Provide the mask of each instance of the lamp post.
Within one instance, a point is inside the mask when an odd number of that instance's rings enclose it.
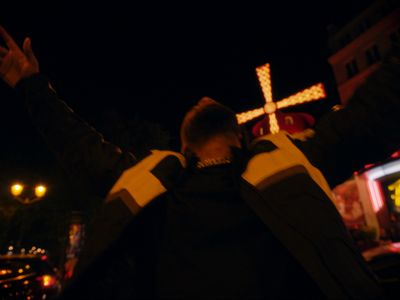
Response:
[[[45,196],[47,192],[47,188],[46,186],[42,184],[38,184],[34,186],[33,193],[34,191],[33,196],[30,196],[26,193],[24,193],[25,187],[22,183],[15,183],[10,187],[10,191],[12,195],[16,200],[25,205],[31,204],[36,202],[40,200]]]
[[[26,188],[23,183],[18,182],[10,185],[10,192],[13,198],[25,206],[28,206],[41,200],[44,198],[47,192],[47,187],[43,184],[37,184],[31,189]],[[17,248],[21,248],[21,243],[23,239],[26,223],[25,225],[26,215],[24,215],[28,212],[24,209],[22,211],[24,217],[22,219],[21,225],[19,229],[19,236],[17,242]]]

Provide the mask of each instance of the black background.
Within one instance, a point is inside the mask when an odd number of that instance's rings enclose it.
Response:
[[[105,110],[114,110],[126,117],[138,115],[147,120],[158,123],[172,134],[176,142],[179,125],[185,111],[201,97],[207,95],[231,107],[238,112],[262,106],[263,100],[254,68],[269,61],[271,67],[274,100],[286,97],[317,82],[323,82],[328,92],[328,99],[296,108],[297,111],[307,111],[318,117],[339,101],[333,74],[327,60],[329,56],[327,27],[331,24],[341,25],[370,1],[330,1],[280,1],[211,3],[191,1],[181,4],[171,2],[138,4],[125,2],[108,1],[102,4],[75,3],[61,4],[55,1],[42,6],[37,3],[27,5],[20,3],[11,8],[1,7],[0,22],[15,38],[20,45],[25,36],[30,36],[43,73],[48,76],[61,97],[78,113],[91,123]],[[1,136],[0,161],[3,165],[30,167],[37,170],[53,161],[52,156],[30,121],[23,104],[5,84],[0,83],[0,132]]]

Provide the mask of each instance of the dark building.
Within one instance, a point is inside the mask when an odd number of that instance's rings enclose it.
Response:
[[[339,29],[330,28],[329,47],[332,53],[328,60],[333,70],[342,104],[346,104],[356,88],[375,70],[379,67],[382,58],[389,52],[392,47],[394,42],[400,42],[400,2],[397,0],[377,0],[363,10],[350,21]]]

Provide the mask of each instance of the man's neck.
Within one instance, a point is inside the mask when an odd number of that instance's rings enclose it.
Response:
[[[210,160],[218,160],[231,159],[232,155],[231,147],[240,147],[240,143],[239,139],[231,139],[224,136],[218,136],[211,139],[198,149],[197,149],[195,153],[199,160],[199,161]]]

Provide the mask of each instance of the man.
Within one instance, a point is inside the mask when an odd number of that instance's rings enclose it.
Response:
[[[250,148],[243,147],[243,139],[234,114],[231,110],[208,98],[203,99],[185,115],[181,130],[182,154],[169,151],[154,151],[138,163],[132,154],[122,152],[119,148],[104,141],[101,135],[83,121],[59,99],[40,71],[27,38],[21,50],[4,29],[0,28],[0,33],[9,48],[0,48],[0,73],[4,81],[24,96],[32,119],[64,167],[79,181],[85,181],[95,192],[107,198],[95,219],[77,281],[66,290],[64,297],[73,299],[78,297],[111,299],[140,298],[227,298],[376,299],[382,295],[377,281],[355,247],[339,215],[331,201],[329,188],[349,177],[353,171],[366,163],[385,158],[400,146],[400,86],[398,82],[400,70],[397,58],[393,57],[356,93],[347,108],[326,116],[316,128],[315,136],[306,141],[295,141],[283,133],[256,140]]]

